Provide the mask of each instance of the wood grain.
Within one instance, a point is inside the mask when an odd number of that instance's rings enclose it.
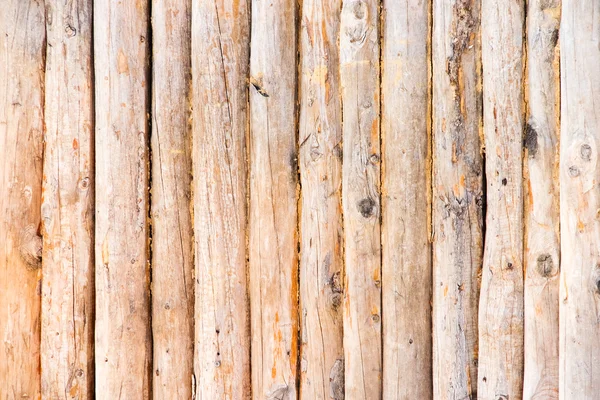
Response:
[[[126,2],[111,0],[94,2],[95,122],[96,180],[95,271],[96,305],[95,346],[97,399],[149,399],[151,395],[152,348],[150,318],[150,279],[148,253],[148,166],[149,58],[148,34],[149,22],[148,6],[146,2]]]
[[[252,399],[279,399],[296,400],[298,348],[298,259],[297,204],[298,200],[296,88],[297,84],[297,34],[296,30],[297,2],[292,0],[272,2],[252,0],[250,80],[250,133],[249,154],[250,160],[249,259],[252,343]]]
[[[153,398],[157,400],[170,399],[192,399],[194,308],[194,296],[191,201],[191,130],[189,126],[189,99],[191,59],[191,1],[167,0],[152,0],[152,130],[151,141],[152,159],[151,170],[152,186],[151,207],[152,229],[152,325],[153,347]]]
[[[383,7],[382,32],[382,55],[383,75],[381,87],[382,93],[383,195],[382,242],[383,326],[383,398],[388,399],[432,399],[432,339],[431,306],[432,277],[430,231],[430,96],[430,1],[410,0],[405,2],[385,2]]]
[[[196,271],[195,346],[195,399],[250,399],[250,328],[247,277],[247,167],[246,163],[248,112],[249,17],[249,5],[247,1],[221,0],[215,1],[202,0],[193,3],[192,25],[193,119],[194,222]]]
[[[42,242],[38,232],[41,222],[43,129],[45,28],[44,2],[33,0],[9,0],[3,2],[0,12],[0,241],[0,389],[0,399],[38,399],[40,395],[40,335],[41,271]]]
[[[41,362],[42,382],[42,397],[49,399],[94,399],[94,178],[94,128],[92,42],[92,0],[77,0],[72,2],[46,1],[46,30],[47,36],[45,86],[45,141],[42,214],[43,256]]]

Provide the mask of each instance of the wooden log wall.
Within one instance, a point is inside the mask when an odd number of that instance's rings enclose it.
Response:
[[[596,0],[409,0],[402,2],[387,0],[5,0],[0,8],[0,399],[262,399],[266,400],[523,399],[596,399],[600,390],[600,194],[598,185],[600,137],[600,2]]]

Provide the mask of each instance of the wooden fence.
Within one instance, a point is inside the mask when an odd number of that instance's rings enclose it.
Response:
[[[307,399],[491,399],[598,399],[600,380],[600,0],[282,0],[3,0],[0,6],[0,399]]]

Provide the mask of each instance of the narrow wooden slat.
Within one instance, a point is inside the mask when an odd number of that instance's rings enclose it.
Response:
[[[296,84],[297,80],[296,25],[297,2],[293,0],[266,1],[252,0],[250,83],[250,176],[249,243],[249,278],[251,303],[252,395],[254,399],[296,399],[298,343],[298,270],[297,193],[298,189],[296,127]]]
[[[479,315],[479,344],[478,399],[521,399],[523,394],[523,225],[522,137],[523,129],[523,44],[524,2],[482,0],[482,51],[484,130],[486,155],[487,209],[485,242]]]
[[[41,365],[42,377],[42,397],[49,399],[94,399],[94,393],[94,200],[94,129],[92,43],[92,0],[79,0],[68,2],[51,0],[46,2],[46,29],[47,35],[45,89],[45,115],[46,133],[45,138],[42,216],[44,245],[43,256]]]
[[[429,151],[430,133],[429,99],[430,1],[410,0],[405,2],[384,1],[382,24],[382,63],[383,67],[382,90],[383,196],[382,238],[383,300],[383,390],[385,399],[432,399],[432,354],[431,291],[432,282],[430,234],[430,159]]]
[[[0,399],[36,399],[40,397],[40,312],[42,240],[37,233],[41,222],[40,212],[42,181],[44,57],[45,49],[45,15],[43,2],[32,0],[6,0],[0,8]]]
[[[301,73],[300,80],[299,163],[302,191],[300,230],[301,234],[300,259],[301,361],[300,397],[304,399],[337,400],[344,398],[344,365],[342,313],[343,247],[344,243],[341,205],[342,145],[339,58],[337,41],[341,0],[306,0],[302,4],[300,56]]]
[[[151,198],[152,236],[152,322],[153,344],[153,399],[192,399],[194,304],[193,258],[192,252],[191,181],[191,130],[189,126],[188,94],[191,80],[190,70],[191,66],[190,52],[191,0],[152,0],[152,133],[151,138],[152,160],[152,194]]]
[[[598,153],[600,149],[600,75],[597,70],[600,63],[600,8],[597,1],[587,0],[563,0],[560,39],[561,65],[561,133],[560,154],[561,246],[560,305],[559,398],[573,400],[597,398],[600,390],[600,375],[597,370],[600,363],[600,238],[600,198],[598,183],[600,168]]]
[[[148,247],[148,121],[149,89],[148,4],[144,1],[99,0],[94,2],[95,115],[96,185],[95,268],[96,308],[95,341],[96,399],[115,399],[122,398],[149,399],[151,395],[152,348],[151,344]]]
[[[194,210],[196,299],[195,304],[195,355],[194,366],[196,399],[250,399],[250,333],[246,262],[247,192],[246,140],[248,119],[247,97],[249,50],[249,2],[244,0],[203,0],[192,2],[193,142],[193,202]]]
[[[558,142],[559,124],[559,61],[557,41],[560,18],[560,1],[530,0],[528,4],[527,17],[527,55],[528,81],[527,87],[528,120],[525,130],[524,142],[526,150],[524,166],[525,184],[524,200],[525,246],[524,251],[525,275],[524,302],[525,331],[524,342],[524,385],[523,398],[528,399],[558,399],[559,347],[559,277],[560,251],[559,228]]]
[[[343,314],[344,332],[343,338],[345,361],[345,397],[351,399],[363,399],[376,400],[381,398],[382,389],[381,316],[380,178],[380,132],[379,2],[375,0],[343,0],[340,27],[340,60],[341,94],[343,109],[343,202],[345,245],[345,268]]]
[[[433,187],[432,199],[433,245],[433,374],[434,399],[468,399],[477,397],[477,314],[479,298],[479,279],[483,254],[483,169],[479,131],[482,123],[480,61],[480,2],[476,0],[434,0],[433,5],[433,36],[432,49],[433,71]]]

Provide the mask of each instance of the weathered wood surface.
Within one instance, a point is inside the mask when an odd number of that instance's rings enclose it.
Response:
[[[430,86],[429,82],[430,48],[430,1],[411,0],[406,2],[385,1],[383,8],[382,29],[382,57],[383,75],[381,87],[382,94],[383,194],[382,242],[383,294],[383,398],[388,399],[432,399],[432,360],[431,287],[432,283],[430,233],[430,162],[429,158],[430,136]]]
[[[252,395],[254,399],[296,399],[298,360],[298,257],[297,204],[298,200],[296,88],[297,84],[297,2],[292,0],[272,2],[252,0],[250,79],[250,123],[249,162],[250,166],[249,253],[249,281],[251,305]]]
[[[194,177],[193,187],[194,209],[196,302],[195,319],[195,399],[250,399],[250,331],[246,253],[247,203],[247,139],[249,36],[249,5],[248,1],[219,0],[215,2],[204,0],[192,4],[193,143]],[[282,245],[283,252],[291,246],[295,250],[295,246],[290,242]],[[291,284],[293,277],[288,274],[283,281]],[[264,171],[257,176],[265,180]],[[273,296],[272,307],[277,304]],[[289,273],[293,264],[288,263]],[[264,140],[261,132],[258,140]]]
[[[596,398],[600,389],[600,376],[596,367],[600,364],[599,308],[600,304],[600,242],[599,237],[600,225],[599,218],[600,200],[598,190],[600,131],[600,75],[597,70],[600,63],[600,34],[598,22],[600,17],[598,3],[590,0],[583,1],[563,0],[560,39],[561,65],[561,136],[560,152],[561,254],[560,295],[560,348],[559,387],[561,399],[587,399]]]
[[[522,145],[523,129],[523,48],[524,2],[497,2],[493,0],[483,0],[481,23],[482,45],[484,132],[486,156],[487,207],[485,244],[479,313],[478,399],[521,399],[523,394],[523,217]]]
[[[36,399],[40,397],[40,314],[42,241],[38,235],[41,219],[43,128],[45,28],[45,12],[43,2],[32,0],[7,0],[0,7],[0,241],[0,349],[0,399]]]
[[[379,54],[379,2],[374,0],[343,0],[340,24],[340,59],[341,97],[343,109],[343,164],[342,183],[345,242],[345,270],[343,312],[344,333],[343,337],[345,361],[345,398],[379,400],[382,395],[381,303],[380,188],[380,100],[379,85],[380,77]]]
[[[558,158],[559,154],[559,76],[558,33],[560,18],[560,1],[530,0],[528,4],[527,17],[527,67],[528,71],[526,91],[528,110],[524,141],[525,148],[524,171],[525,182],[524,207],[525,238],[524,257],[525,269],[524,308],[525,325],[524,340],[524,379],[523,398],[528,399],[558,399],[559,345],[559,267],[560,263]]]
[[[149,399],[151,395],[152,346],[150,320],[150,281],[148,253],[148,168],[149,56],[148,36],[149,32],[149,5],[145,2],[128,2],[112,0],[94,2],[95,125],[96,175],[95,276],[96,298],[95,351],[97,399]]]
[[[480,138],[481,116],[480,2],[473,0],[433,0],[433,38],[432,49],[433,71],[433,182],[432,205],[433,247],[433,374],[434,399],[468,399],[477,397],[477,315],[479,299],[479,279],[483,254],[483,169]]]
[[[191,1],[169,0],[152,0],[152,126],[151,145],[152,155],[151,172],[152,186],[151,207],[152,237],[152,320],[153,360],[153,398],[157,400],[170,399],[192,399],[194,308],[194,287],[193,272],[191,198],[191,130],[189,126],[189,92],[191,80],[191,42]]]
[[[301,369],[300,398],[321,400],[344,399],[344,364],[342,311],[343,289],[343,251],[344,241],[341,192],[342,186],[342,154],[343,150],[341,122],[342,114],[340,95],[339,54],[337,42],[339,31],[341,0],[306,0],[302,4],[300,47],[300,73],[299,168],[302,189],[300,231],[300,267]]]
[[[47,36],[45,86],[45,140],[42,214],[43,254],[41,353],[42,397],[49,399],[94,399],[94,144],[93,72],[92,55],[92,0],[67,1],[46,1],[46,30]]]

